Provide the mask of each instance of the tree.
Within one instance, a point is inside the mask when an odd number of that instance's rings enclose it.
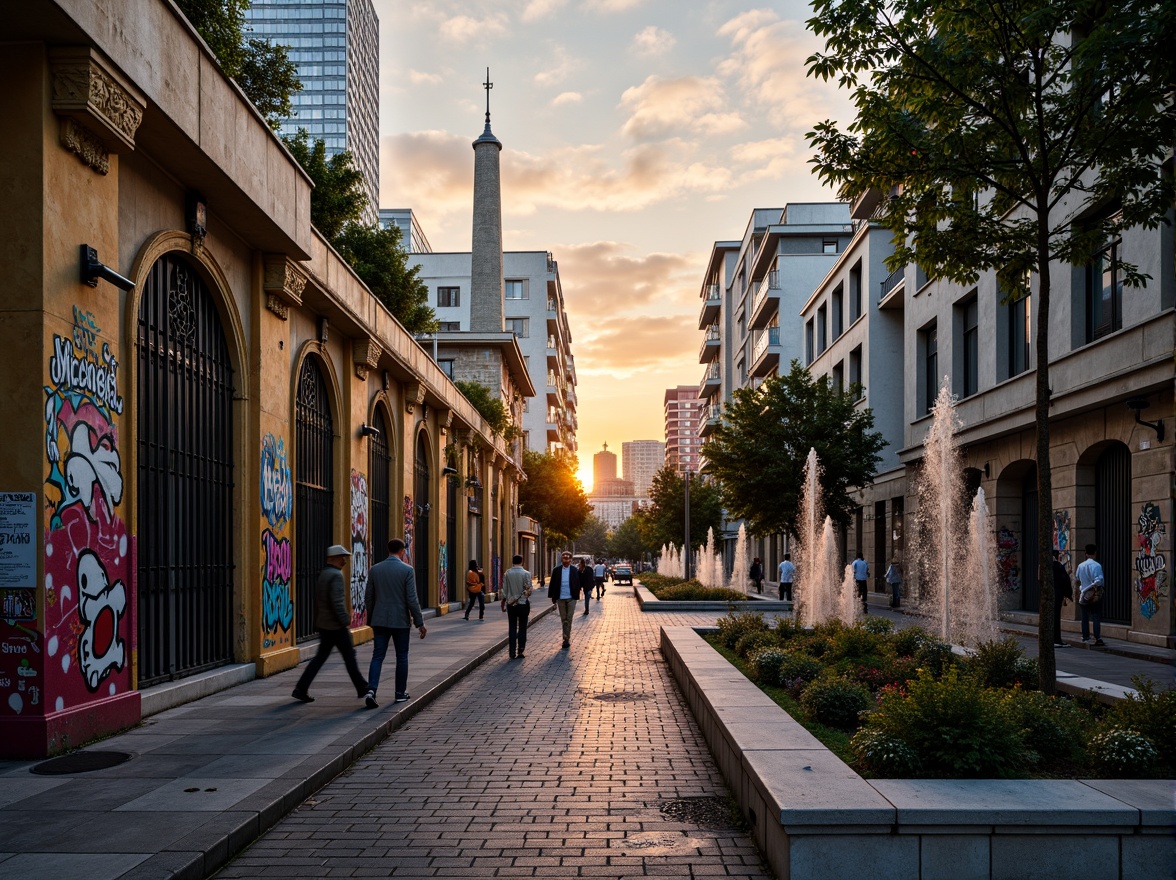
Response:
[[[1052,617],[1049,339],[1052,262],[1082,265],[1118,233],[1131,227],[1156,228],[1173,205],[1172,176],[1159,171],[1176,138],[1176,107],[1169,98],[1176,78],[1176,18],[1170,5],[1147,0],[1013,0],[1002,4],[965,0],[815,0],[809,27],[825,40],[825,51],[808,58],[809,76],[835,80],[852,92],[857,115],[844,132],[828,119],[809,132],[819,176],[848,199],[873,191],[885,194],[877,220],[894,233],[895,251],[886,264],[892,270],[915,261],[929,274],[968,286],[992,269],[1009,297],[1025,296],[1036,283],[1036,459],[1038,463],[1039,663],[1042,691],[1053,694],[1055,686]],[[1146,279],[1133,267],[1123,265],[1122,283],[1136,287]]]
[[[668,465],[655,474],[650,491],[651,506],[648,513],[654,546],[673,543],[677,548],[685,545],[685,478]],[[722,527],[723,511],[718,486],[698,475],[692,475],[690,487],[690,546],[695,548],[704,543],[709,529],[719,533]]]
[[[349,222],[333,242],[337,251],[351,266],[372,292],[391,312],[411,334],[434,333],[439,325],[434,311],[429,305],[429,288],[419,277],[419,266],[409,266],[407,253],[402,246],[401,230],[394,225],[384,228]]]
[[[795,535],[808,449],[815,448],[823,469],[822,485],[824,510],[838,525],[849,526],[856,504],[849,494],[850,488],[871,485],[885,440],[879,432],[873,431],[873,411],[854,406],[861,393],[856,385],[843,393],[825,379],[815,378],[795,360],[787,374],[768,378],[757,388],[737,389],[723,414],[722,422],[703,447],[707,473],[714,477],[721,490],[723,503],[732,517],[745,519],[752,534],[761,535],[784,532]]]
[[[223,73],[235,81],[273,129],[278,129],[281,120],[292,115],[291,95],[302,88],[295,64],[289,59],[286,47],[272,44],[267,40],[247,37],[248,29],[245,22],[245,12],[250,6],[250,0],[177,0],[177,5],[211,49]]]
[[[647,537],[647,529],[650,520],[648,508],[640,508],[624,520],[609,536],[607,551],[609,557],[634,561],[642,560],[646,554],[656,553],[661,547]]]
[[[590,514],[585,520],[579,535],[575,539],[576,552],[581,553],[587,553],[597,556],[603,556],[607,551],[609,532],[606,522],[593,514]]]
[[[527,479],[519,486],[519,506],[522,513],[537,520],[543,527],[549,538],[557,542],[574,540],[580,533],[591,511],[586,495],[575,473],[575,461],[569,456],[525,450],[523,464]]]
[[[328,158],[324,141],[316,138],[312,144],[306,129],[299,129],[293,137],[284,137],[283,141],[315,185],[311,195],[311,222],[333,246],[347,224],[359,222],[369,203],[363,187],[363,174],[355,167],[352,154],[345,150]]]

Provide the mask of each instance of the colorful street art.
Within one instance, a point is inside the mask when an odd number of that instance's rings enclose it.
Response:
[[[1055,510],[1053,514],[1053,548],[1059,552],[1059,561],[1068,571],[1072,571],[1070,550],[1071,544],[1071,516],[1069,510]]]
[[[119,450],[117,417],[125,410],[119,390],[118,362],[91,313],[74,307],[72,334],[54,337],[47,367],[44,441],[46,458],[44,577],[45,620],[35,621],[35,603],[21,602],[25,624],[15,618],[0,622],[0,657],[17,659],[14,676],[6,666],[0,669],[0,713],[51,712],[74,709],[93,701],[131,691],[130,659],[134,644],[134,544],[118,514],[125,490]]]
[[[1139,598],[1141,615],[1150,620],[1159,611],[1159,600],[1168,596],[1168,576],[1166,558],[1159,550],[1167,529],[1162,522],[1160,510],[1156,504],[1149,502],[1144,505],[1137,520],[1138,530],[1138,548],[1134,566],[1138,576],[1135,581],[1135,591]]]
[[[260,464],[260,498],[262,518],[261,562],[262,584],[262,649],[291,646],[293,642],[292,629],[294,610],[291,588],[293,556],[291,542],[286,534],[292,510],[293,498],[292,480],[283,439],[268,433],[262,438]]]
[[[406,546],[407,556],[409,560],[413,560],[414,516],[414,505],[411,497],[406,494],[403,498],[404,528],[404,541]]]
[[[1017,558],[1019,543],[1016,533],[1006,527],[1002,527],[997,534],[997,574],[1001,592],[1013,592],[1020,589],[1020,573]]]
[[[438,596],[439,596],[438,603],[441,607],[448,603],[448,564],[447,543],[443,538],[439,543],[439,554],[438,552],[439,566],[438,585],[439,589]]]
[[[369,536],[368,511],[368,483],[365,475],[352,469],[350,477],[350,512],[352,555],[350,561],[351,570],[350,585],[351,607],[351,627],[364,626],[365,612],[364,602],[369,568],[368,546]]]

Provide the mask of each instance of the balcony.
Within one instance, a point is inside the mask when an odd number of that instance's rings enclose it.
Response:
[[[706,397],[719,388],[721,384],[721,371],[718,363],[711,363],[707,368],[701,381],[699,387],[699,397]]]
[[[753,302],[749,327],[755,329],[765,327],[779,311],[779,293],[780,287],[778,270],[772,270],[764,277],[756,290]]]
[[[698,329],[703,329],[714,322],[719,314],[721,302],[721,295],[717,283],[704,285],[702,297],[703,303],[698,325]]]
[[[748,375],[755,377],[766,376],[778,365],[780,357],[780,326],[772,326],[760,331],[753,348],[752,365]]]
[[[704,364],[710,363],[718,357],[721,346],[721,335],[720,330],[717,324],[713,324],[706,328],[706,331],[699,355],[699,363]]]
[[[905,282],[906,266],[904,265],[893,271],[880,284],[879,308],[885,308],[902,307]]]
[[[705,438],[714,432],[720,424],[721,411],[721,407],[718,403],[711,404],[707,403],[701,407],[699,415],[699,426],[698,437]]]

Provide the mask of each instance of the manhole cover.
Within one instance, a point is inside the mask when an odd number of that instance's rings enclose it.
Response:
[[[730,829],[737,828],[742,824],[739,816],[729,799],[720,797],[695,797],[661,801],[658,806],[660,812],[668,818],[677,821],[712,829]]]
[[[124,752],[92,750],[87,750],[44,761],[31,768],[31,772],[41,775],[69,775],[107,769],[118,765],[130,759],[132,755]]]
[[[618,702],[641,701],[650,699],[650,695],[645,693],[626,691],[618,691],[594,695],[593,699],[604,702]]]

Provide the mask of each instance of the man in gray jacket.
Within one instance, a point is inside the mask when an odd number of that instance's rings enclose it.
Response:
[[[405,561],[406,547],[404,540],[394,539],[388,543],[390,556],[369,570],[365,599],[368,621],[374,632],[374,647],[369,669],[368,686],[365,697],[366,706],[371,709],[377,708],[376,696],[383,663],[390,640],[394,644],[396,656],[395,683],[395,702],[400,703],[410,699],[407,689],[410,624],[415,625],[422,639],[427,634],[416,590],[414,569]]]
[[[351,553],[344,547],[337,544],[326,549],[326,565],[318,577],[315,587],[315,624],[320,639],[318,651],[309,663],[291,695],[299,701],[309,703],[314,701],[307,690],[334,647],[343,655],[346,668],[358,695],[363,697],[369,686],[359,671],[350,632],[350,621],[345,602],[346,589],[341,571]]]

